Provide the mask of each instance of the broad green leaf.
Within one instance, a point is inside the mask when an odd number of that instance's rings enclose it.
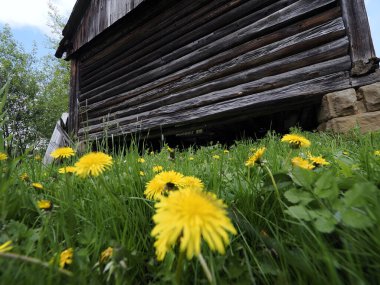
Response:
[[[314,193],[320,198],[334,199],[338,197],[339,193],[339,191],[335,177],[334,177],[332,172],[326,172],[316,181],[315,186]]]
[[[313,211],[313,215],[316,219],[313,223],[317,230],[324,233],[328,233],[332,232],[335,228],[335,226],[338,222],[332,213],[326,209],[323,209],[319,210]]]
[[[293,181],[298,185],[307,189],[311,190],[312,188],[312,186],[315,180],[316,174],[312,171],[304,169],[297,167],[295,167],[292,172],[291,176]]]
[[[343,201],[344,201],[345,206],[350,207],[363,207],[367,206],[372,202],[373,204],[376,200],[376,194],[378,193],[379,189],[373,184],[369,182],[365,182],[367,183],[358,183],[354,184],[352,188],[346,192],[345,192]]]
[[[311,193],[310,193],[305,190],[301,190],[294,188],[293,188],[288,191],[286,191],[284,195],[290,202],[295,204],[300,203],[304,205],[308,204],[310,202],[314,199]]]
[[[359,209],[352,208],[348,208],[350,209],[347,209],[341,213],[342,217],[342,220],[345,225],[355,228],[362,229],[367,228],[373,225],[374,225],[375,221],[371,219],[367,213],[366,212]]]
[[[296,206],[292,206],[288,208],[288,209],[284,211],[291,216],[297,219],[308,221],[312,221],[312,217],[307,209],[302,205],[298,205]]]

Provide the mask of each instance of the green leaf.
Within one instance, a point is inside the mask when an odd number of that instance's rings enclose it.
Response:
[[[352,188],[346,192],[345,192],[343,201],[344,201],[345,206],[350,207],[365,207],[369,205],[375,201],[376,200],[376,196],[379,190],[378,189],[373,183],[367,182],[365,183],[358,183],[354,184]]]
[[[350,208],[348,209],[347,209],[341,213],[343,223],[348,226],[359,229],[362,229],[370,227],[374,225],[375,221],[372,220],[366,212],[356,208]]]
[[[313,223],[317,230],[324,233],[331,233],[335,228],[335,226],[338,222],[331,212],[326,209],[322,209],[314,211],[314,215],[316,218],[314,222]]]
[[[311,221],[312,219],[312,217],[307,209],[302,205],[298,205],[296,206],[291,206],[286,210],[285,211],[286,213],[295,218],[298,219],[306,221]]]
[[[293,188],[286,192],[285,192],[284,196],[288,199],[288,201],[295,204],[300,203],[303,205],[305,205],[314,200],[312,194],[304,190],[300,190],[295,188]]]
[[[315,186],[314,193],[320,198],[335,199],[339,196],[339,191],[336,180],[332,172],[326,172],[316,181]]]
[[[297,167],[295,167],[292,172],[291,176],[293,181],[298,185],[307,189],[311,190],[312,188],[313,182],[314,184],[316,174],[312,171],[304,169]]]

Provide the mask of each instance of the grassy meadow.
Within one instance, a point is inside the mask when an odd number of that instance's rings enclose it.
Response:
[[[131,146],[127,149],[111,150],[99,145],[98,150],[112,157],[112,163],[99,170],[98,176],[79,176],[74,173],[58,173],[61,168],[74,165],[85,154],[79,154],[63,159],[56,159],[52,165],[43,166],[40,155],[29,153],[17,158],[4,157],[0,162],[0,284],[268,284],[378,284],[380,280],[380,152],[380,133],[361,135],[357,130],[345,136],[303,132],[296,129],[292,131],[305,137],[312,143],[308,148],[281,141],[281,136],[270,132],[264,139],[238,141],[229,147],[217,144],[180,150],[174,146],[164,146],[158,153],[142,146]],[[204,183],[204,191],[216,194],[208,196],[222,210],[237,232],[219,232],[225,242],[215,248],[226,249],[222,255],[202,236],[200,254],[195,253],[191,259],[184,255],[180,244],[184,242],[186,233],[178,232],[162,261],[157,259],[155,241],[152,231],[157,221],[153,219],[159,202],[144,196],[148,183],[160,173],[172,170],[183,175],[197,177]],[[164,193],[170,198],[176,190],[175,184]],[[192,214],[203,209],[190,209]]]

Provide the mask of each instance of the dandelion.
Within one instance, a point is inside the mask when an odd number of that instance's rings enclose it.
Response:
[[[113,253],[113,249],[112,247],[108,247],[108,248],[101,252],[100,258],[99,262],[102,263],[103,263],[112,257]]]
[[[55,159],[57,159],[68,158],[75,155],[75,154],[74,150],[70,147],[60,147],[62,148],[58,148],[49,155]]]
[[[193,161],[194,159],[195,158],[191,156],[187,159],[189,159],[189,161]]]
[[[248,158],[248,159],[245,163],[245,165],[251,167],[255,165],[255,163],[260,164],[261,164],[261,159],[264,154],[266,150],[266,148],[264,147],[262,147],[257,150],[256,150],[254,154]]]
[[[289,143],[291,147],[296,148],[305,147],[309,147],[311,144],[311,142],[303,136],[291,134],[287,134],[282,137],[281,142],[285,142]]]
[[[100,152],[91,152],[81,157],[77,163],[75,163],[75,173],[79,176],[83,178],[90,176],[98,176],[103,173],[106,169],[110,168],[113,162],[112,161],[112,157],[104,153]]]
[[[68,167],[63,167],[58,170],[59,173],[62,174],[71,173],[75,173],[76,169],[74,166],[66,166]]]
[[[143,158],[138,158],[137,161],[139,163],[145,163],[145,159]]]
[[[374,150],[374,155],[376,156],[380,156],[380,150],[376,150],[375,152]]]
[[[223,152],[224,154],[228,154],[229,152],[230,151],[225,149]]]
[[[152,180],[147,183],[146,188],[144,192],[145,196],[149,199],[159,200],[166,192],[174,190],[178,190],[182,182],[184,176],[180,173],[173,171],[165,171],[156,175]]]
[[[304,159],[300,157],[294,157],[292,160],[292,164],[295,166],[308,170],[311,170],[315,168],[315,166],[309,162],[310,161]]]
[[[38,208],[42,210],[47,210],[47,211],[52,209],[53,207],[53,203],[51,201],[47,200],[39,200],[37,203]]]
[[[145,176],[145,172],[143,171],[139,171],[139,175],[141,176]]]
[[[68,265],[72,264],[73,260],[73,248],[68,248],[60,253],[60,257],[59,264],[60,268],[64,268],[66,266],[64,265]]]
[[[322,156],[312,156],[309,152],[308,157],[308,158],[315,167],[324,166],[326,166],[330,164],[330,163],[325,160]]]
[[[41,183],[35,182],[33,184],[32,182],[32,187],[33,187],[38,190],[40,190],[44,189],[43,185]]]
[[[220,156],[218,155],[213,155],[212,158],[216,160],[219,160],[220,158]]]
[[[3,161],[8,159],[8,155],[6,153],[2,152],[0,152],[0,161]]]
[[[195,190],[202,190],[204,189],[204,185],[202,181],[198,178],[193,176],[186,176],[182,179],[180,187],[183,188],[189,188]]]
[[[37,161],[41,161],[42,157],[41,159],[41,156],[38,154],[34,156],[34,159]]]
[[[187,258],[190,259],[194,256],[199,256],[201,247],[201,238],[203,238],[212,250],[224,254],[225,248],[229,243],[229,239],[228,232],[236,235],[236,231],[228,217],[225,204],[213,194],[188,188],[173,192],[167,197],[163,197],[155,206],[157,210],[153,218],[155,225],[151,234],[156,240],[154,244],[158,260],[163,260],[167,252],[175,245],[179,242],[181,252],[186,253]]]
[[[168,146],[167,147],[168,152],[173,153],[174,151],[174,149],[173,149]]]
[[[26,182],[30,180],[30,179],[27,173],[24,173],[20,175],[20,179],[23,181],[27,181]]]
[[[13,249],[12,242],[11,240],[8,241],[0,245],[0,253],[4,253],[9,251]]]
[[[158,173],[162,171],[163,171],[163,167],[159,165],[155,165],[157,166],[153,166],[152,170],[154,171],[152,172]]]

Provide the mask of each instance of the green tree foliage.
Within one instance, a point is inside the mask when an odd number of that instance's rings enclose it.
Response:
[[[37,135],[35,123],[37,119],[33,110],[35,105],[38,92],[40,87],[38,82],[39,72],[36,68],[36,61],[35,50],[30,54],[26,53],[21,46],[17,43],[13,37],[11,30],[8,26],[4,26],[0,31],[0,86],[4,86],[8,80],[10,83],[4,109],[5,115],[2,122],[2,128],[3,139],[8,138],[5,142],[8,151],[23,152],[29,144],[37,140]]]
[[[65,18],[61,14],[53,2],[49,1],[49,18],[50,20],[48,24],[51,30],[51,34],[47,35],[48,45],[51,51],[48,55],[44,56],[41,60],[40,80],[41,84],[41,89],[35,107],[35,112],[38,119],[36,122],[36,129],[38,130],[40,138],[49,139],[54,129],[55,124],[60,117],[62,113],[68,111],[68,92],[70,80],[70,69],[69,62],[64,60],[55,58],[54,54],[61,38],[61,32],[66,22]]]
[[[21,44],[15,41],[11,30],[9,26],[4,26],[0,31],[0,87],[4,86],[7,81],[9,81],[9,89],[4,108],[5,115],[2,121],[2,135],[4,140],[6,138],[4,145],[8,150],[8,152],[21,153],[31,146],[45,146],[50,138],[56,123],[62,113],[68,111],[68,93],[70,77],[70,68],[68,62],[54,57],[55,50],[61,38],[61,34],[65,21],[53,3],[49,1],[49,11],[51,34],[47,36],[48,47],[52,50],[49,54],[41,58],[38,58],[34,49],[31,53],[25,52]]]

